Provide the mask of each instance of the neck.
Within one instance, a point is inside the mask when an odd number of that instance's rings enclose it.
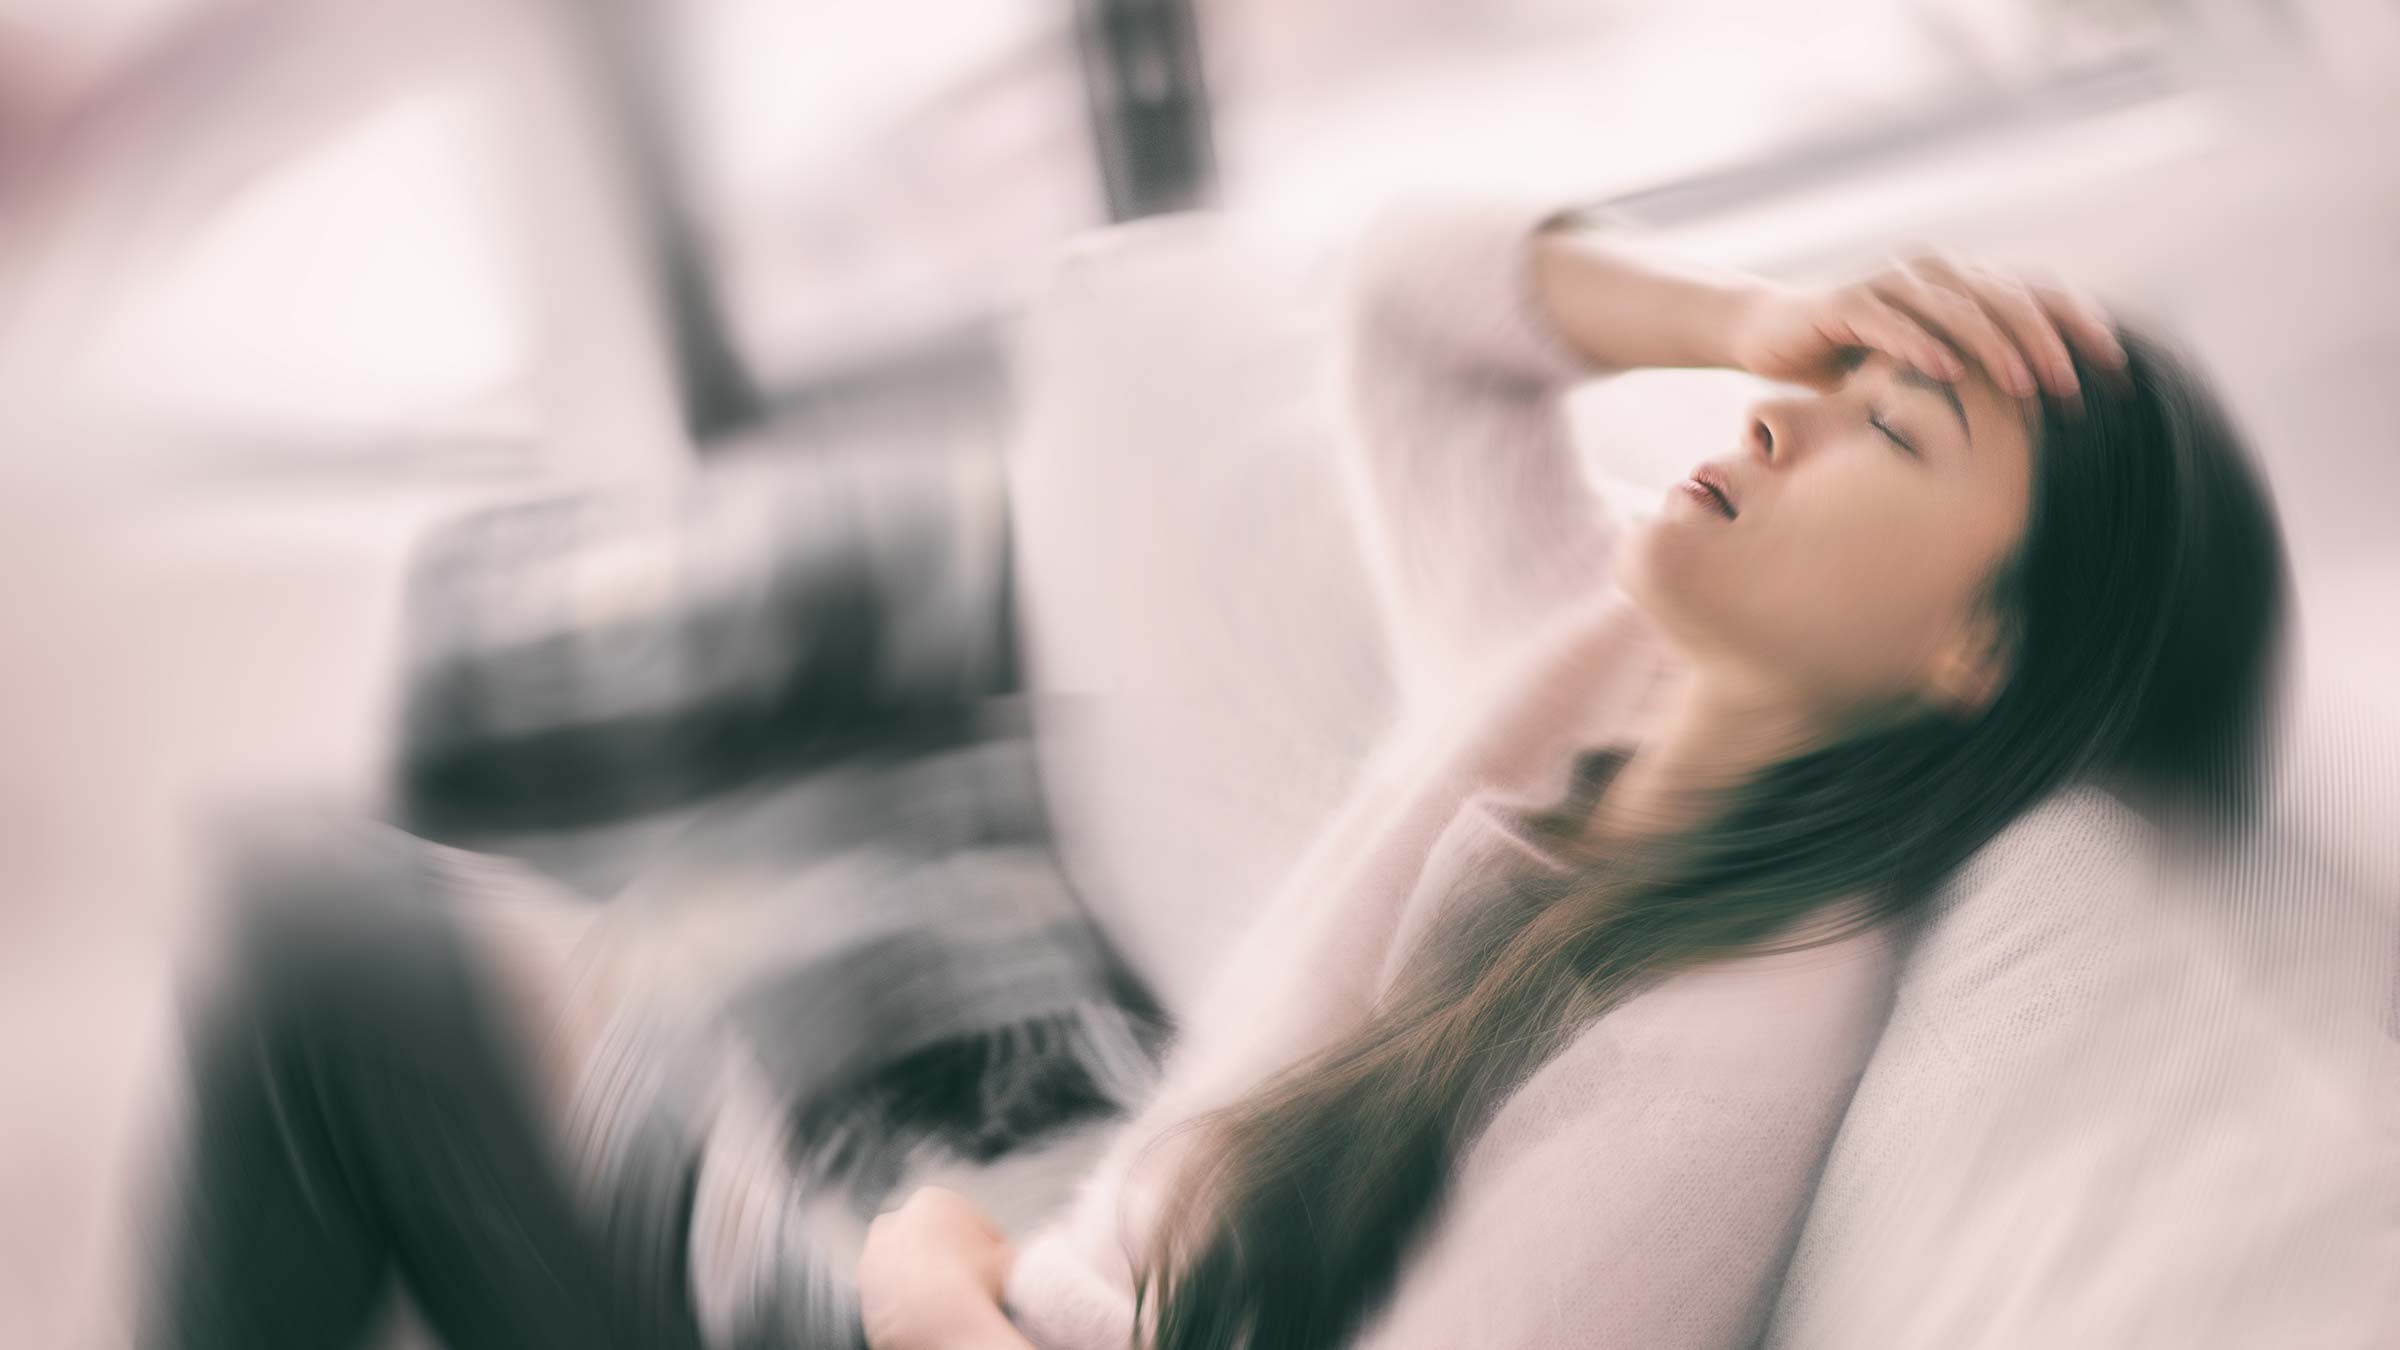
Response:
[[[1685,828],[1699,822],[1709,794],[1734,784],[1810,742],[1816,724],[1786,695],[1694,670],[1672,691],[1659,722],[1617,771],[1594,810],[1587,829],[1597,836],[1635,838]]]

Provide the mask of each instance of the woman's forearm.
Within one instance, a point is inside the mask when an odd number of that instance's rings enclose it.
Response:
[[[1754,307],[1774,292],[1772,283],[1740,273],[1711,271],[1668,259],[1561,218],[1538,227],[1532,239],[1534,286],[1553,328],[1594,365],[1608,369],[1735,366],[1732,341]]]

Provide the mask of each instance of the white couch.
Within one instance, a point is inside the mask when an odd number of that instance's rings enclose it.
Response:
[[[1894,1013],[1833,1149],[1766,1343],[1780,1346],[2361,1345],[2400,1339],[2390,1271],[2400,1270],[2400,1143],[2394,988],[2400,965],[2388,837],[2361,831],[2400,819],[2389,699],[2314,671],[2280,775],[2269,854],[2173,877],[2143,862],[2152,840],[2134,816],[2095,789],[2065,793],[2006,832],[1959,877],[1912,951]],[[1292,231],[1256,215],[1187,214],[1092,232],[1064,248],[1035,291],[1016,344],[1025,403],[1009,471],[1029,668],[1048,720],[1049,791],[1071,868],[1115,940],[1173,1010],[1186,1006],[1392,714],[1392,686],[1334,465],[1341,408],[1327,379],[1344,231]],[[1637,375],[1579,394],[1572,410],[1588,447],[1651,446],[1595,463],[1594,487],[1639,503],[1698,447],[1720,444],[1741,377]]]

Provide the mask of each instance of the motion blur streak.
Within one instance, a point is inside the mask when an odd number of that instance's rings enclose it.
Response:
[[[2175,325],[2261,447],[2294,554],[2299,661],[2260,839],[2164,838],[2094,794],[1999,840],[1939,909],[1818,1184],[1767,1343],[1778,1346],[2392,1345],[2400,1333],[2400,545],[2400,379],[2400,13],[2370,0],[1833,0],[1808,6],[1714,0],[911,0],[845,7],[752,0],[0,0],[0,963],[0,1346],[124,1346],[175,1226],[168,1191],[194,1107],[228,1084],[226,1024],[337,1043],[379,997],[439,1028],[552,1025],[584,1053],[527,1070],[525,1111],[560,1121],[591,1269],[643,1271],[629,1318],[687,1299],[706,1338],[850,1330],[846,1262],[894,1189],[938,1179],[1019,1231],[1055,1205],[1150,1079],[1165,1038],[1391,721],[1394,693],[1331,457],[1332,250],[1373,204],[1402,189],[1535,191],[1613,208],[1690,256],[1791,277],[1851,273],[1914,240],[2039,262]],[[1682,371],[1617,380],[1575,399],[1597,493],[1637,511],[1726,440],[1753,381]],[[453,1002],[447,935],[384,920],[393,896],[443,896],[515,997]],[[303,949],[273,1015],[224,994],[265,939]],[[262,866],[281,901],[355,902],[354,927],[258,926]],[[447,1128],[425,1094],[370,1111],[404,1143]],[[525,1124],[494,1091],[447,1103],[499,1132]],[[699,1258],[643,1247],[663,1214],[688,1220]],[[288,1311],[349,1317],[331,1278]],[[679,1130],[725,1102],[700,1166]],[[466,1182],[444,1194],[467,1216],[504,1208]],[[662,1043],[675,1073],[609,1076]],[[243,1256],[231,1240],[183,1254],[201,1272]],[[515,1082],[469,1055],[426,1071]]]

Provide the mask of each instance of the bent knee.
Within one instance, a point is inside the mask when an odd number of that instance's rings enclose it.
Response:
[[[221,953],[218,1001],[246,1014],[305,1015],[313,1022],[359,1015],[384,1017],[465,997],[454,935],[432,883],[426,845],[386,826],[305,816],[247,828],[229,842],[220,876]]]

